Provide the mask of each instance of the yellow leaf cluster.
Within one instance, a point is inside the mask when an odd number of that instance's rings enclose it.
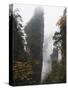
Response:
[[[23,79],[27,80],[31,80],[32,78],[32,62],[26,61],[27,62],[23,61],[24,62],[20,61],[16,61],[15,65],[14,63],[13,66],[13,76],[14,80],[20,79],[18,80],[25,80]]]

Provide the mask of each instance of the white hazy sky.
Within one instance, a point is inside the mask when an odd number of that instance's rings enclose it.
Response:
[[[54,33],[54,30],[55,32],[58,28],[56,25],[57,22],[62,15],[63,13],[64,7],[50,6],[40,6],[43,7],[44,11],[44,23],[45,21],[44,26],[44,35],[48,35],[49,37],[50,33]],[[34,11],[37,6],[38,5],[30,5],[24,4],[26,5],[22,4],[14,4],[14,10],[18,8],[22,17],[23,21],[24,21],[23,24],[24,25],[26,25],[29,21],[34,13]]]

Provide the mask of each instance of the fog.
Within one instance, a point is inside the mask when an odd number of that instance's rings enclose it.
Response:
[[[42,6],[44,10],[44,35],[43,50],[43,61],[42,59],[43,62],[41,76],[41,81],[42,83],[45,77],[46,79],[46,76],[50,73],[51,69],[51,64],[50,55],[52,52],[54,45],[53,47],[53,42],[54,42],[52,38],[55,32],[58,31],[59,31],[59,29],[56,25],[57,21],[59,20],[63,13],[64,7],[50,6]],[[23,24],[25,28],[25,25],[29,22],[32,17],[34,13],[34,11],[37,6],[38,5],[29,5],[15,4],[14,7],[14,11],[17,7],[18,8],[22,17],[23,21]]]
[[[50,55],[52,54],[53,49],[54,45],[53,47],[54,40],[52,38],[55,32],[58,31],[59,31],[59,29],[56,25],[57,22],[62,15],[63,13],[64,7],[54,7],[50,6],[52,7],[45,6],[44,9],[44,37],[43,50],[43,63],[41,77],[41,81],[43,84],[43,80],[46,79],[47,75],[51,72],[51,66],[52,68],[51,63]],[[59,55],[59,61],[61,56],[62,55]]]

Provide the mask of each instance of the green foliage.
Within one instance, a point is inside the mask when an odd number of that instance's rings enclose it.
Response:
[[[12,13],[9,19],[10,19],[9,24],[10,22],[10,27],[12,27],[13,37],[13,46],[12,44],[13,51],[12,49],[14,57],[13,68],[13,77],[15,85],[24,84],[22,85],[27,84],[36,84],[40,83],[41,75],[42,63],[41,59],[42,61],[42,54],[43,38],[43,28],[44,24],[43,15],[43,10],[42,12],[41,8],[36,8],[35,14],[34,15],[27,25],[25,26],[24,30],[26,34],[27,38],[26,37],[27,44],[27,48],[25,53],[24,46],[24,37],[23,39],[24,33],[22,31],[22,19],[19,13],[19,10],[18,9]]]
[[[54,42],[54,46],[59,48],[57,49],[60,49],[62,54],[62,59],[64,60],[64,56],[66,59],[66,10],[65,8],[63,16],[61,17],[57,24],[59,26],[60,30],[60,31],[55,33],[53,37],[53,38],[55,41]],[[62,61],[64,62],[66,61]]]
[[[61,51],[62,59],[59,64],[58,62],[54,68],[52,68],[52,71],[44,81],[44,83],[65,83],[66,81],[66,10],[65,8],[63,16],[61,17],[57,24],[59,26],[60,30],[59,32],[55,32],[54,36],[53,37],[54,41],[54,45],[57,49],[58,47],[58,51],[60,48]]]
[[[48,76],[47,79],[43,82],[46,83],[65,83],[66,81],[66,66],[63,65],[61,61],[57,66],[56,64],[56,66]]]
[[[14,62],[20,59],[20,60],[25,58],[26,54],[27,54],[24,50],[24,39],[21,37],[25,34],[22,32],[22,26],[23,28],[22,23],[22,19],[20,15],[19,14],[19,10],[15,10],[12,14],[12,11],[11,14],[9,18],[9,23],[10,27],[9,25],[10,29],[11,30],[12,30],[13,35],[12,33],[13,36],[12,37],[13,42],[12,46],[14,57]],[[11,29],[11,28],[12,28],[13,29]]]

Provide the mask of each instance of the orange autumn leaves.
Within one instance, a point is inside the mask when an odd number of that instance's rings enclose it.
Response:
[[[13,79],[16,80],[32,80],[32,73],[33,75],[32,66],[38,64],[39,64],[39,62],[35,60],[33,61],[35,62],[31,61],[16,61],[14,65],[13,63]]]
[[[66,16],[62,16],[64,17],[61,17],[57,23],[58,27],[59,25],[60,27],[61,28],[66,25]]]
[[[13,65],[13,75],[14,73],[13,77],[14,75],[14,80],[18,79],[21,80],[28,79],[26,80],[31,80],[32,78],[31,79],[32,71],[32,63],[27,61],[28,62],[24,62],[18,61]]]

